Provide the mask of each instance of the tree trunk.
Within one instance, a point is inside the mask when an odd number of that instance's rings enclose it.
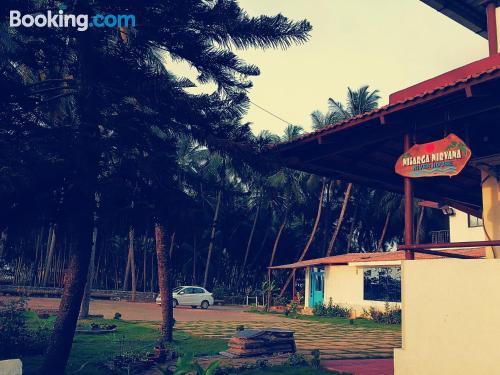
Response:
[[[123,281],[122,290],[124,291],[128,290],[128,283],[130,271],[131,263],[130,244],[129,245],[127,257],[127,261],[124,278]]]
[[[352,220],[348,236],[347,249],[347,253],[349,253],[352,245],[352,242],[354,233],[354,229],[357,222],[357,217],[358,213],[359,205],[356,205]]]
[[[176,233],[174,232],[171,237],[169,252],[169,257],[172,258],[173,251],[175,242],[175,237]]]
[[[298,261],[302,261],[307,253],[313,241],[320,221],[322,210],[323,202],[323,198],[325,190],[326,185],[326,181],[324,181],[322,186],[320,195],[316,218],[308,241]],[[295,276],[296,270],[295,268],[290,274],[281,291],[279,297],[282,297],[288,286]]]
[[[387,231],[391,216],[392,213],[390,209],[387,213],[386,219],[384,224],[383,228],[377,247],[377,251],[382,251],[383,249],[383,244],[385,240],[386,231]]]
[[[129,251],[128,256],[130,260],[130,270],[132,282],[132,288],[131,301],[135,303],[136,297],[136,289],[137,285],[136,281],[135,255],[134,246],[135,235],[135,231],[133,226],[130,226],[129,231]]]
[[[93,222],[92,211],[86,212],[85,207],[92,206],[93,199],[90,196],[88,200],[83,198],[78,200],[82,208],[78,213],[82,218],[74,228],[75,238],[76,243],[71,248],[68,264],[68,268],[64,277],[64,289],[53,331],[43,363],[38,374],[64,375],[65,369],[73,343],[73,339],[88,274],[88,270],[90,259],[92,242]]]
[[[4,228],[1,233],[0,238],[0,261],[3,257],[4,253],[5,245],[7,238],[7,228]]]
[[[281,238],[282,233],[286,225],[287,221],[287,213],[285,213],[283,221],[279,228],[277,235],[275,239],[269,265],[270,268],[273,264],[278,246]],[[268,268],[268,283],[270,287],[271,282],[272,270]],[[268,308],[270,307],[271,297],[271,291],[269,287],[268,292],[268,299],[267,297],[268,304]]]
[[[247,262],[249,253],[254,235],[255,230],[259,215],[260,211],[261,204],[259,202],[256,212],[252,227],[249,238],[247,242],[247,245],[242,268],[244,271]]]
[[[416,244],[420,244],[421,229],[425,211],[425,207],[423,206],[422,205],[419,214],[418,222],[417,223],[416,234],[415,238]]]
[[[326,255],[327,257],[331,255],[334,246],[344,219],[347,207],[352,189],[353,184],[349,183],[346,189],[344,197],[343,203],[339,217],[337,223],[335,230],[329,243]]]
[[[194,236],[193,241],[193,264],[192,275],[192,279],[193,285],[196,285],[196,236]]]
[[[43,278],[42,282],[42,286],[47,286],[48,278],[49,278],[50,270],[52,267],[52,260],[55,246],[56,238],[56,224],[52,224],[49,229],[49,235],[47,247],[47,256],[46,261]]]
[[[173,313],[172,288],[171,273],[172,273],[170,256],[166,253],[164,238],[164,229],[162,224],[156,224],[155,230],[156,248],[158,268],[158,278],[161,300],[162,317],[161,334],[164,342],[171,342],[173,338]]]
[[[203,287],[205,288],[207,287],[209,271],[210,264],[215,238],[217,226],[218,217],[222,198],[222,188],[218,193],[217,197],[217,201],[215,210],[212,224],[210,241],[208,251],[207,259],[205,269]]]
[[[85,286],[83,298],[80,311],[80,319],[88,318],[89,314],[90,298],[92,287],[92,283],[94,276],[94,264],[95,260],[96,246],[98,230],[97,226],[94,226],[92,236],[92,242],[91,255],[88,269],[87,280]]]
[[[147,250],[146,243],[146,234],[143,238],[142,244],[143,250],[143,292],[146,292],[147,270],[147,255],[146,248]]]

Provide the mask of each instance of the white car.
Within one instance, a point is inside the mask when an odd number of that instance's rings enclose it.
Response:
[[[173,289],[173,306],[174,308],[179,305],[184,306],[190,306],[193,308],[201,307],[203,309],[208,309],[209,306],[214,304],[214,299],[212,294],[205,289],[201,287],[197,286],[181,286]],[[156,299],[157,304],[161,305],[161,297],[159,294]]]

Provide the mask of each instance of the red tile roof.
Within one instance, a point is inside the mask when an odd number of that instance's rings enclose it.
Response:
[[[335,130],[335,131],[355,125],[358,123],[394,112],[409,104],[417,104],[423,101],[432,100],[435,96],[461,89],[482,79],[487,79],[491,76],[500,76],[500,69],[500,65],[496,65],[485,70],[469,75],[464,78],[442,86],[437,87],[414,96],[392,103],[386,105],[376,109],[353,117],[325,127],[321,129],[308,133],[304,134],[289,141],[279,143],[271,146],[271,149],[278,149],[286,145],[292,144],[299,141],[315,137],[315,136]]]
[[[290,264],[275,266],[269,268],[276,269],[283,269],[304,268],[309,266],[332,265],[345,265],[349,263],[360,262],[384,262],[401,261],[405,259],[405,251],[394,251],[392,252],[358,253],[352,253],[315,259],[307,260]],[[442,251],[444,252],[454,254],[465,255],[478,258],[484,258],[485,254],[485,248],[476,248],[474,249],[447,249]],[[444,259],[447,257],[420,253],[415,253],[415,260],[436,259]]]

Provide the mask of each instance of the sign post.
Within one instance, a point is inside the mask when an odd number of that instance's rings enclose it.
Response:
[[[429,177],[446,176],[450,177],[458,175],[465,167],[471,156],[471,151],[465,143],[459,137],[454,134],[450,134],[446,138],[433,142],[422,144],[416,144],[407,150],[398,158],[395,168],[396,173],[407,178],[418,178]]]

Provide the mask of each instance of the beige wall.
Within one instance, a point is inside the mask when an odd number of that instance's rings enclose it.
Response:
[[[455,215],[449,216],[450,232],[450,242],[482,241],[486,240],[483,227],[469,228],[468,223],[468,215],[461,211],[455,209]]]
[[[464,374],[483,375],[500,373],[500,366],[498,360],[500,332],[500,294],[498,290],[500,283],[500,260],[493,259],[477,260],[464,260],[449,259],[436,262],[431,260],[419,261],[404,261],[402,269],[403,348],[395,350],[395,375],[460,375]]]
[[[482,186],[483,208],[483,215],[484,225],[487,235],[487,240],[500,240],[500,180],[492,172],[491,174],[486,171],[482,171],[481,175],[483,182]],[[487,249],[486,257],[490,258],[500,258],[500,246]]]
[[[330,297],[333,303],[352,308],[355,316],[361,316],[363,313],[363,309],[368,309],[372,306],[381,309],[385,309],[385,303],[380,301],[367,301],[363,300],[364,284],[363,268],[355,266],[346,265],[344,266],[331,266],[325,267],[325,291],[324,302],[326,306],[329,302]],[[391,303],[392,307],[400,304],[395,303]]]

